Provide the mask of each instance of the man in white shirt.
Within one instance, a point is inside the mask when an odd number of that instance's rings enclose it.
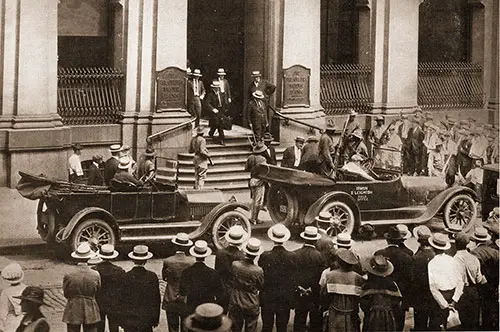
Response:
[[[436,233],[429,239],[429,243],[434,249],[436,253],[435,257],[429,261],[428,268],[429,283],[430,291],[438,306],[441,311],[441,324],[446,328],[448,312],[454,310],[462,295],[464,286],[463,276],[461,267],[455,259],[444,252],[451,247],[448,237],[444,234]],[[440,330],[440,328],[435,326],[429,327],[432,330]]]
[[[80,144],[77,143],[72,145],[73,153],[68,159],[69,179],[70,182],[77,182],[79,178],[83,178],[83,171],[82,169],[80,157],[82,148]]]

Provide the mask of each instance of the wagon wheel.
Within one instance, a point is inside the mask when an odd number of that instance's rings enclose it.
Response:
[[[55,238],[56,229],[55,220],[55,214],[54,210],[48,208],[44,200],[43,199],[39,201],[37,211],[37,230],[42,240],[48,243],[53,243]]]
[[[71,247],[70,249],[74,250],[83,242],[89,242],[92,250],[96,251],[104,244],[112,244],[114,247],[116,244],[116,239],[115,234],[111,226],[104,221],[100,219],[96,218],[92,218],[82,222],[73,230],[71,243]]]
[[[355,221],[354,213],[353,212],[349,205],[341,201],[329,201],[320,209],[318,215],[322,212],[329,212],[332,216],[330,223],[318,223],[318,227],[324,230],[327,234],[331,236],[335,236],[340,233],[345,232],[350,234],[354,231]]]
[[[476,212],[476,208],[475,203],[472,197],[466,194],[461,194],[453,197],[447,202],[444,211],[444,221],[446,226],[448,227],[452,224],[456,224],[460,226],[465,232],[469,230],[472,226],[472,220],[474,219]]]
[[[217,249],[221,249],[227,247],[227,242],[225,239],[225,235],[232,226],[238,225],[242,226],[247,234],[247,238],[245,240],[249,238],[251,234],[251,225],[249,220],[247,216],[241,212],[237,210],[233,210],[224,213],[219,216],[215,221],[212,228],[212,238],[213,242]]]
[[[279,186],[271,185],[267,193],[267,205],[269,213],[273,222],[277,223],[281,223],[289,227],[297,218],[298,214],[298,200],[295,194],[289,190]]]

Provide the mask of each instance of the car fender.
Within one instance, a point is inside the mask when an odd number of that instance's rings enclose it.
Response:
[[[225,202],[219,204],[212,209],[203,219],[201,224],[197,229],[190,233],[190,238],[194,239],[198,238],[208,232],[215,221],[220,215],[226,212],[240,208],[248,212],[251,210],[248,204],[241,203],[237,202]]]
[[[56,237],[57,242],[63,242],[67,240],[70,236],[74,229],[78,224],[81,221],[85,219],[89,216],[94,215],[107,222],[118,235],[118,227],[115,219],[111,213],[104,209],[96,207],[88,207],[79,211],[73,216],[65,227],[60,231]],[[62,234],[60,233],[62,230]]]
[[[329,201],[334,200],[340,200],[346,202],[351,207],[355,217],[355,227],[359,226],[361,220],[359,207],[355,199],[350,195],[344,192],[340,191],[333,191],[323,195],[310,206],[304,218],[304,225],[310,225],[315,222],[315,218],[319,212],[320,207]]]
[[[470,195],[476,202],[478,198],[475,192],[471,189],[467,187],[463,186],[457,186],[448,188],[441,192],[437,195],[426,205],[428,213],[432,216],[441,211],[449,200],[453,197],[459,194],[465,194]]]

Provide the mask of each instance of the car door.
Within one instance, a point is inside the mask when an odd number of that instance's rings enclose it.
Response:
[[[169,191],[160,191],[158,192],[153,192],[151,201],[152,203],[152,219],[156,221],[173,221],[177,220],[176,215],[176,193]]]
[[[138,206],[138,191],[130,192],[120,192],[112,192],[111,197],[111,211],[116,220],[120,222],[125,222],[135,220],[137,212]]]

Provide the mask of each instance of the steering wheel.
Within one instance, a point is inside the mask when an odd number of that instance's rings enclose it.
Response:
[[[374,166],[375,162],[373,158],[366,158],[360,165],[368,170],[372,170]]]

